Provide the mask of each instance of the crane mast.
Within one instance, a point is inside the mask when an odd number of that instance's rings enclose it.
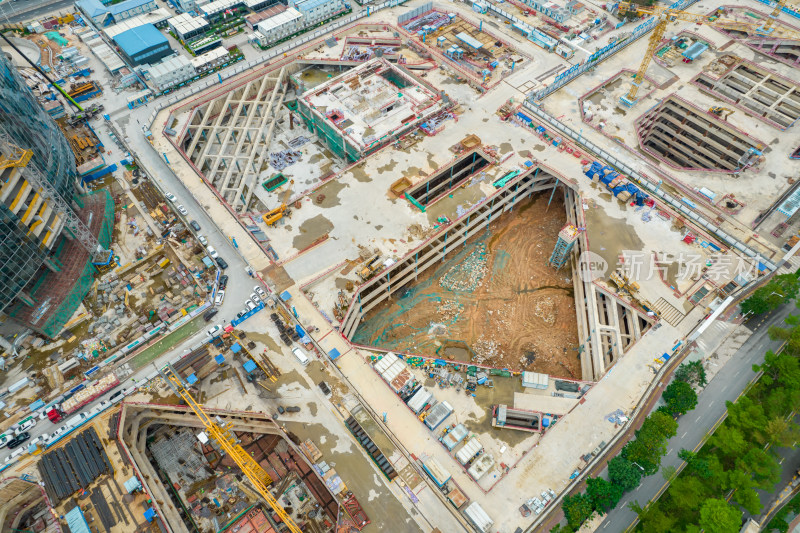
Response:
[[[280,505],[270,492],[267,486],[273,482],[264,469],[242,448],[230,427],[222,426],[218,424],[206,414],[202,407],[194,398],[184,384],[183,380],[171,366],[169,365],[159,371],[167,383],[187,404],[198,417],[209,434],[236,463],[257,491],[266,501],[292,533],[302,533],[302,531]]]

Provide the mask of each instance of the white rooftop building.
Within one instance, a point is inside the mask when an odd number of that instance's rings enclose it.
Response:
[[[261,45],[266,46],[291,35],[304,27],[304,17],[296,8],[290,8],[285,11],[258,23],[256,26],[257,31],[255,35]]]
[[[196,69],[190,60],[184,56],[180,55],[173,55],[154,65],[149,68],[150,80],[154,86],[158,91],[162,91],[191,79],[197,75]]]
[[[168,23],[170,28],[181,41],[185,41],[192,38],[205,34],[209,26],[208,21],[202,17],[198,16],[193,16],[187,13],[184,13],[168,19]]]

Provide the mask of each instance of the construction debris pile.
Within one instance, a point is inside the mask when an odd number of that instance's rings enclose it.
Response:
[[[461,262],[450,269],[440,278],[439,283],[441,287],[449,290],[456,291],[473,292],[481,285],[487,271],[487,253],[486,246],[482,241],[476,245],[474,250]]]

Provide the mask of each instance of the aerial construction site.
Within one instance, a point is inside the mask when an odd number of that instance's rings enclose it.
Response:
[[[779,2],[641,4],[478,0],[441,3],[407,0],[349,6],[330,21],[265,46],[265,26],[249,23],[247,63],[116,113],[95,130],[67,129],[85,166],[96,156],[87,140],[110,140],[130,157],[124,176],[93,181],[81,215],[112,258],[76,290],[70,310],[18,303],[10,316],[21,323],[37,312],[52,329],[35,329],[41,340],[21,343],[37,376],[36,393],[11,387],[5,401],[21,424],[37,397],[76,418],[86,406],[97,411],[9,464],[44,483],[44,493],[10,481],[5,489],[64,515],[76,507],[111,531],[144,530],[157,520],[171,531],[480,531],[544,531],[559,501],[576,488],[631,426],[676,358],[701,361],[711,377],[725,364],[714,352],[737,333],[737,302],[773,275],[797,271],[800,236],[800,139],[793,133],[800,115],[800,13]],[[9,180],[25,178],[24,165],[7,165]],[[16,209],[16,181],[0,193]],[[260,3],[229,3],[235,10],[259,12]],[[40,296],[69,291],[61,285],[35,289]],[[229,30],[211,7],[201,16]],[[85,266],[90,253],[83,245],[78,266]],[[276,17],[298,17],[281,6]]]

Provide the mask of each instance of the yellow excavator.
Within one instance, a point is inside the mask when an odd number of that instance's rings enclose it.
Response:
[[[708,112],[715,115],[719,117],[723,120],[727,121],[728,116],[734,113],[734,110],[725,107],[717,106],[713,106],[708,109]]]
[[[291,211],[287,211],[288,207],[286,201],[292,190],[289,186],[282,194],[280,206],[269,211],[262,216],[265,223],[269,226],[273,225],[282,218],[291,214]]]

